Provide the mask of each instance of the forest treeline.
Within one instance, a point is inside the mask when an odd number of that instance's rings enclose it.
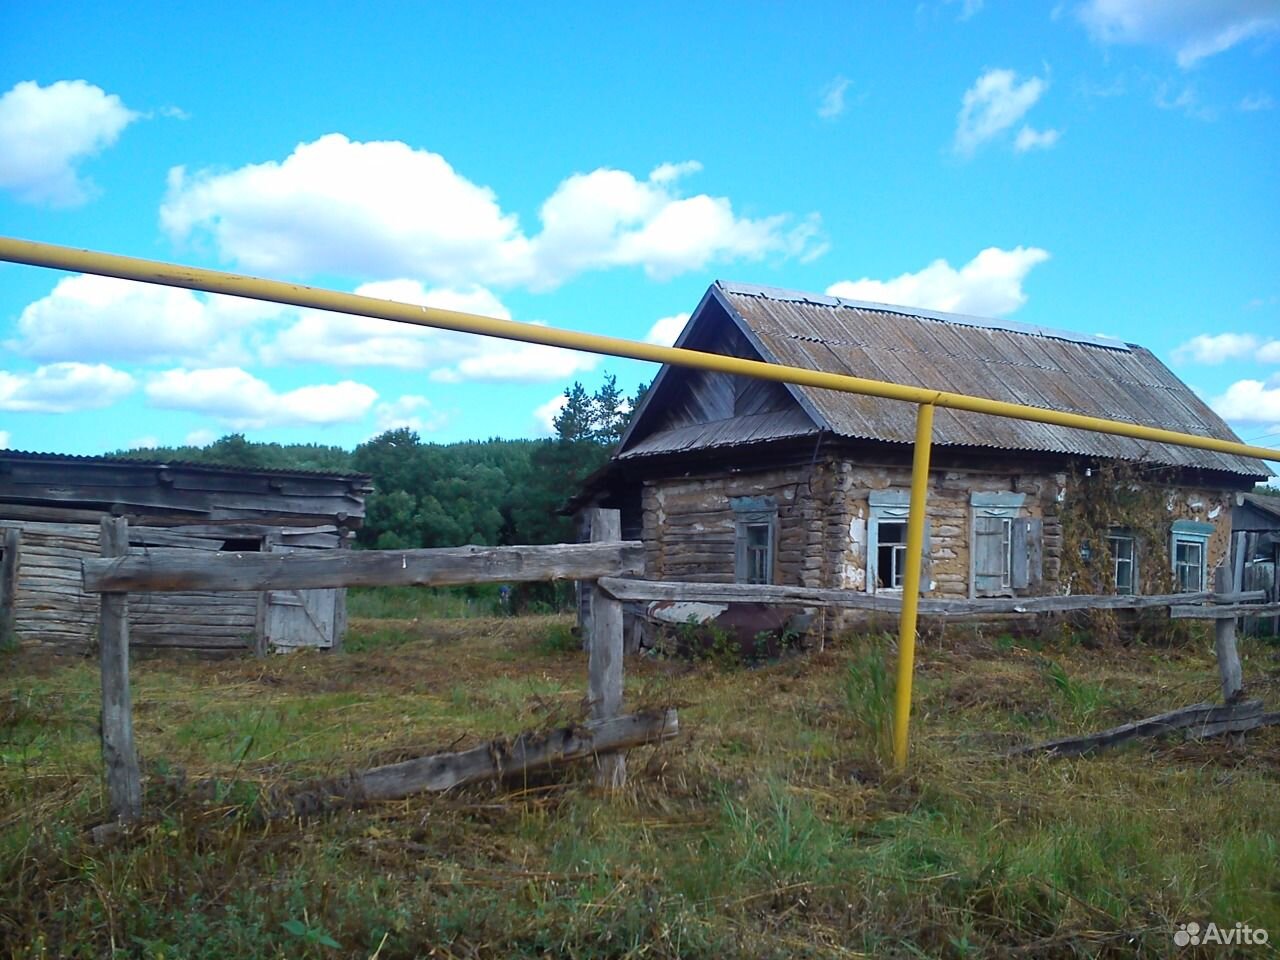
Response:
[[[366,501],[366,519],[356,541],[365,548],[390,549],[573,541],[572,521],[558,512],[584,479],[606,462],[646,387],[629,397],[618,388],[615,377],[606,376],[600,389],[590,394],[579,381],[565,391],[565,404],[554,420],[555,436],[542,440],[491,439],[443,444],[424,442],[414,430],[403,428],[388,431],[350,450],[328,445],[249,442],[242,434],[229,434],[208,445],[133,449],[114,455],[136,459],[181,461],[247,468],[367,473],[373,477],[374,492]]]

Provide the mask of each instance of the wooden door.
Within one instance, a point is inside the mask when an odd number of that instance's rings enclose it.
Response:
[[[306,647],[329,649],[336,645],[341,632],[343,615],[341,590],[325,589],[268,591],[265,598],[264,635],[265,645],[284,651]],[[294,552],[298,549],[272,544],[270,548],[271,552]]]

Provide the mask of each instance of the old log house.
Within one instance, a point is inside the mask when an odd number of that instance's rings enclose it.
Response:
[[[589,480],[574,504],[620,508],[624,536],[645,541],[647,578],[678,581],[760,583],[892,593],[902,590],[915,407],[908,403],[664,365],[608,465]],[[938,599],[1143,590],[1143,583],[1190,591],[1209,589],[1211,569],[1227,555],[1232,509],[1269,469],[1258,460],[1028,422],[938,409],[929,487],[924,594]],[[709,288],[675,344],[681,347],[1069,411],[1236,440],[1230,428],[1149,351],[1135,344],[1022,324],[719,281]],[[1157,508],[1140,522],[1113,510],[1100,529],[1069,543],[1064,540],[1064,517],[1086,492],[1087,479],[1116,466],[1112,486],[1141,493]],[[1076,582],[1082,570],[1103,584]]]
[[[369,477],[284,470],[250,470],[184,463],[0,451],[0,627],[20,642],[82,652],[96,637],[99,600],[81,591],[81,560],[100,555],[99,524],[103,515],[127,518],[131,552],[160,547],[207,551],[253,552],[345,548],[364,517],[364,498],[371,489]],[[215,653],[339,645],[345,623],[345,593],[339,589],[298,591],[130,594],[131,645],[140,648],[176,648]]]

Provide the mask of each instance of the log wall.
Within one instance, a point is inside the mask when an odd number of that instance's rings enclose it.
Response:
[[[19,641],[47,645],[69,652],[84,652],[96,639],[100,606],[97,595],[83,593],[81,561],[99,557],[99,524],[0,520],[0,528],[17,528],[22,536],[13,609],[14,632]],[[230,652],[253,648],[262,630],[261,593],[252,591],[191,591],[179,593],[134,593],[129,596],[131,645],[136,648],[171,648],[216,652]],[[283,529],[242,523],[224,526],[207,524],[164,528],[130,527],[130,554],[142,554],[154,548],[175,548],[217,553],[229,539],[260,539],[270,535],[284,544],[336,548],[341,541],[335,526]]]
[[[730,500],[736,497],[772,497],[779,509],[774,584],[786,586],[866,589],[868,502],[873,490],[910,490],[910,465],[872,466],[841,458],[816,460],[813,464],[644,481],[642,497],[646,576],[650,579],[725,584],[735,580],[735,519]],[[1026,464],[1012,464],[1008,472],[975,468],[944,468],[931,471],[928,507],[930,522],[925,595],[944,599],[969,597],[972,493],[1014,492],[1026,496],[1018,515],[1042,521],[1042,581],[1032,590],[1019,592],[1049,595],[1061,593],[1062,528],[1058,509],[1069,495],[1067,474],[1044,469],[1028,472]],[[1168,519],[1213,523],[1207,561],[1210,570],[1227,556],[1235,491],[1180,486],[1165,493]]]

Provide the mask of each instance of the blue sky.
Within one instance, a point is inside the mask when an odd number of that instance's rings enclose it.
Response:
[[[1280,447],[1280,3],[1275,0],[1072,0],[1050,5],[959,0],[915,4],[492,4],[251,4],[5,4],[0,10],[0,234],[262,275],[638,339],[670,340],[712,279],[723,278],[992,316],[1125,339],[1151,348],[1249,439]],[[428,440],[540,435],[564,386],[614,373],[628,389],[655,373],[650,366],[248,303],[14,265],[0,266],[0,447],[96,454],[134,444],[201,443],[235,430],[253,439],[354,445],[390,426],[413,425]]]

